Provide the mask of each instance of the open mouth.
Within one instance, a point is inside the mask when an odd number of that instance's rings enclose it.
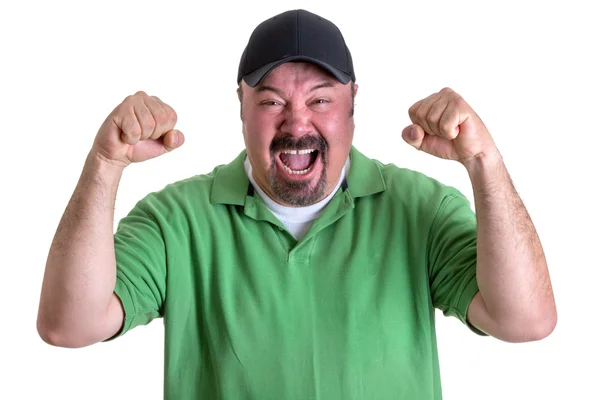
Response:
[[[310,148],[311,149],[293,150],[282,150],[279,155],[279,158],[284,169],[291,175],[306,175],[312,170],[318,157],[319,153],[318,149]]]

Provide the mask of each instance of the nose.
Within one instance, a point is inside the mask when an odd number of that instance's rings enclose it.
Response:
[[[313,131],[313,127],[310,118],[310,111],[304,106],[300,107],[292,108],[286,110],[284,114],[284,119],[280,129],[284,133],[290,134],[292,136],[300,137]]]

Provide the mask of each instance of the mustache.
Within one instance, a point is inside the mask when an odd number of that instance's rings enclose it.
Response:
[[[324,156],[326,153],[328,147],[326,141],[320,136],[305,135],[298,139],[291,136],[283,136],[275,138],[271,143],[270,148],[271,155],[274,156],[275,152],[285,149],[290,149],[297,150],[311,148],[315,148]]]

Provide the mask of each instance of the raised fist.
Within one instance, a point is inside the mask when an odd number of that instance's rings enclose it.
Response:
[[[116,107],[107,118],[97,133],[92,150],[99,157],[105,161],[125,167],[131,163],[144,161],[161,155],[182,145],[184,141],[184,135],[179,131],[173,129],[177,120],[175,110],[155,96],[149,96],[141,90],[134,95],[126,97],[123,102]]]
[[[458,161],[465,165],[476,158],[484,156],[498,156],[498,151],[490,134],[483,122],[471,107],[460,95],[448,87],[428,97],[420,100],[410,107],[409,114],[412,124],[404,128],[402,135],[403,139],[417,149],[440,158]]]

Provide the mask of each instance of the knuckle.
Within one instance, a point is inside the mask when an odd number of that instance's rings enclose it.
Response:
[[[451,127],[446,127],[443,129],[441,129],[441,134],[444,138],[449,139],[451,140],[455,138],[454,129]]]
[[[146,113],[146,116],[142,117],[142,121],[140,121],[142,125],[143,130],[146,132],[150,131],[151,132],[153,131],[156,126],[156,121],[150,115],[149,117]]]
[[[437,116],[433,113],[433,108],[427,115],[425,118],[428,123],[431,124],[435,124],[438,120]]]
[[[426,111],[422,109],[418,110],[417,110],[415,114],[417,118],[418,119],[422,121],[426,121],[428,116],[426,113]]]
[[[156,96],[152,96],[150,97],[162,106],[163,112],[160,112],[161,118],[158,122],[161,124],[172,124],[174,125],[177,121],[177,115],[175,111],[172,107],[165,103]],[[164,120],[163,118],[164,115]]]
[[[440,121],[440,128],[442,132],[452,132],[452,131],[454,128],[450,120]]]
[[[139,91],[135,93],[135,96],[140,97],[148,97],[147,93],[143,91]]]
[[[173,109],[167,106],[165,108],[165,116],[166,120],[165,124],[166,124],[172,127],[176,124],[177,120],[177,115]]]
[[[147,125],[148,124],[150,124],[153,119],[148,109],[142,104],[137,104],[135,108],[135,112],[138,119],[140,123],[143,127]]]
[[[462,97],[458,96],[457,96],[450,100],[450,104],[455,107],[463,107],[466,103]]]
[[[176,112],[175,112],[171,107],[167,113],[168,121],[171,123],[175,124],[177,121],[178,117]]]
[[[168,123],[169,121],[168,115],[167,115],[166,111],[162,110],[158,110],[155,116],[154,114],[154,119],[157,125],[164,125]]]
[[[411,106],[408,111],[410,117],[411,116],[416,116],[416,111],[417,113],[418,108],[417,104],[415,104]]]
[[[454,93],[454,92],[451,88],[447,87],[445,87],[439,92],[442,93],[446,94],[449,93]]]
[[[117,106],[113,112],[115,115],[119,115],[125,118],[129,115],[129,113],[133,111],[133,109],[135,102],[133,96],[129,96],[125,97],[123,101]]]
[[[141,129],[139,125],[135,119],[133,118],[125,118],[123,122],[123,126],[121,128],[124,134],[129,137],[135,138],[141,136]]]

